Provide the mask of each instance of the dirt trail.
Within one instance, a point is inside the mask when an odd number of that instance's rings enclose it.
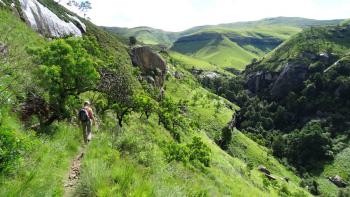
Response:
[[[80,177],[81,161],[84,156],[85,150],[85,148],[83,147],[81,148],[80,149],[79,154],[76,156],[72,162],[70,169],[70,170],[64,183],[64,197],[70,197],[74,196],[74,193],[78,185],[78,184]]]

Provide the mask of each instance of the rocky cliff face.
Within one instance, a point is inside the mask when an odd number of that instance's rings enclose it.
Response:
[[[264,89],[271,87],[271,84],[277,79],[278,75],[278,73],[274,73],[267,71],[258,71],[258,72],[251,74],[250,73],[247,77],[246,86],[249,91],[255,94],[256,93],[257,93]]]
[[[32,29],[45,36],[50,37],[54,37],[77,36],[81,36],[86,30],[85,24],[80,21],[77,17],[73,16],[67,15],[70,19],[69,21],[65,21],[61,19],[54,13],[46,7],[44,6],[36,0],[19,0],[22,13],[25,20],[27,24],[31,26]]]
[[[174,44],[174,47],[176,44],[183,43],[198,41],[204,41],[211,40],[222,39],[222,35],[218,33],[199,33],[201,34],[197,34],[185,36],[178,39]]]
[[[285,65],[283,70],[279,75],[275,82],[274,82],[270,92],[271,95],[276,98],[280,98],[288,95],[289,92],[292,91],[299,89],[303,86],[303,83],[306,78],[308,71],[308,66],[304,64],[292,63],[287,63],[289,64]]]
[[[229,37],[230,40],[237,43],[238,45],[243,46],[250,45],[254,46],[259,49],[266,52],[270,51],[275,48],[283,42],[283,40],[277,38],[271,37],[259,37],[241,36],[232,36],[234,37]]]
[[[247,75],[246,86],[249,91],[255,94],[261,93],[262,92],[266,93],[276,99],[286,97],[290,91],[296,90],[302,87],[304,81],[307,77],[308,71],[309,70],[307,65],[294,62],[290,62],[283,66],[283,70],[280,72],[262,71],[258,71]]]
[[[146,46],[142,46],[144,47],[138,47],[131,50],[131,54],[130,54],[132,61],[133,65],[136,66],[140,67],[143,75],[146,80],[156,86],[161,87],[163,86],[167,72],[167,68],[165,60],[158,54],[154,52],[153,52],[151,48]]]

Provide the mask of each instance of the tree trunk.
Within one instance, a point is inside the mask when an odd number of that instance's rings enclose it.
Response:
[[[122,124],[123,118],[122,117],[118,117],[118,125],[122,128],[123,125]]]

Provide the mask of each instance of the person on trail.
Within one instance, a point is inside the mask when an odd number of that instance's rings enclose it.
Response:
[[[91,105],[89,101],[85,101],[84,103],[84,107],[79,111],[79,118],[81,122],[82,125],[83,135],[84,142],[87,143],[91,140],[92,122],[95,124],[95,119]]]

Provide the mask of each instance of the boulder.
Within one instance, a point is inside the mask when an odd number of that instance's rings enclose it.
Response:
[[[194,75],[200,75],[203,71],[204,70],[196,69],[197,68],[192,68],[191,73]]]
[[[184,74],[178,71],[175,71],[174,73],[174,77],[177,79],[179,79],[183,78]]]
[[[0,57],[6,57],[7,56],[9,51],[8,50],[8,46],[6,44],[2,43],[0,43]]]
[[[270,175],[271,173],[265,166],[261,165],[259,165],[258,168],[258,170],[264,173],[265,174]]]
[[[167,72],[167,68],[165,60],[157,53],[153,51],[150,47],[146,46],[141,46],[143,47],[137,47],[132,49],[130,54],[132,61],[133,65],[136,66],[140,67],[142,72],[142,75],[152,77],[154,80],[154,84],[159,87],[162,87],[164,83]]]
[[[215,72],[209,71],[203,73],[199,76],[201,79],[206,78],[212,79],[219,78],[221,75]]]
[[[306,51],[304,52],[300,55],[304,58],[311,60],[317,60],[317,55],[311,52]]]
[[[277,180],[276,177],[270,174],[263,174],[270,180]]]
[[[292,91],[296,90],[302,87],[303,83],[307,76],[308,70],[308,66],[304,64],[292,63],[287,63],[287,65],[285,65],[283,70],[279,75],[277,79],[274,83],[270,91],[270,93],[273,97],[278,98],[282,98],[288,95],[289,92]]]
[[[36,0],[19,0],[24,19],[29,26],[33,29],[39,33],[45,36],[52,37],[59,37],[72,36],[70,35],[77,36],[82,36],[82,32],[84,31],[85,26],[77,17],[69,16],[72,20],[79,24],[78,26],[71,21],[66,22],[60,18],[54,13],[46,7],[44,6]]]
[[[342,179],[339,175],[334,176],[336,177],[328,177],[329,180],[338,187],[343,188],[347,186],[347,183],[344,181]]]

